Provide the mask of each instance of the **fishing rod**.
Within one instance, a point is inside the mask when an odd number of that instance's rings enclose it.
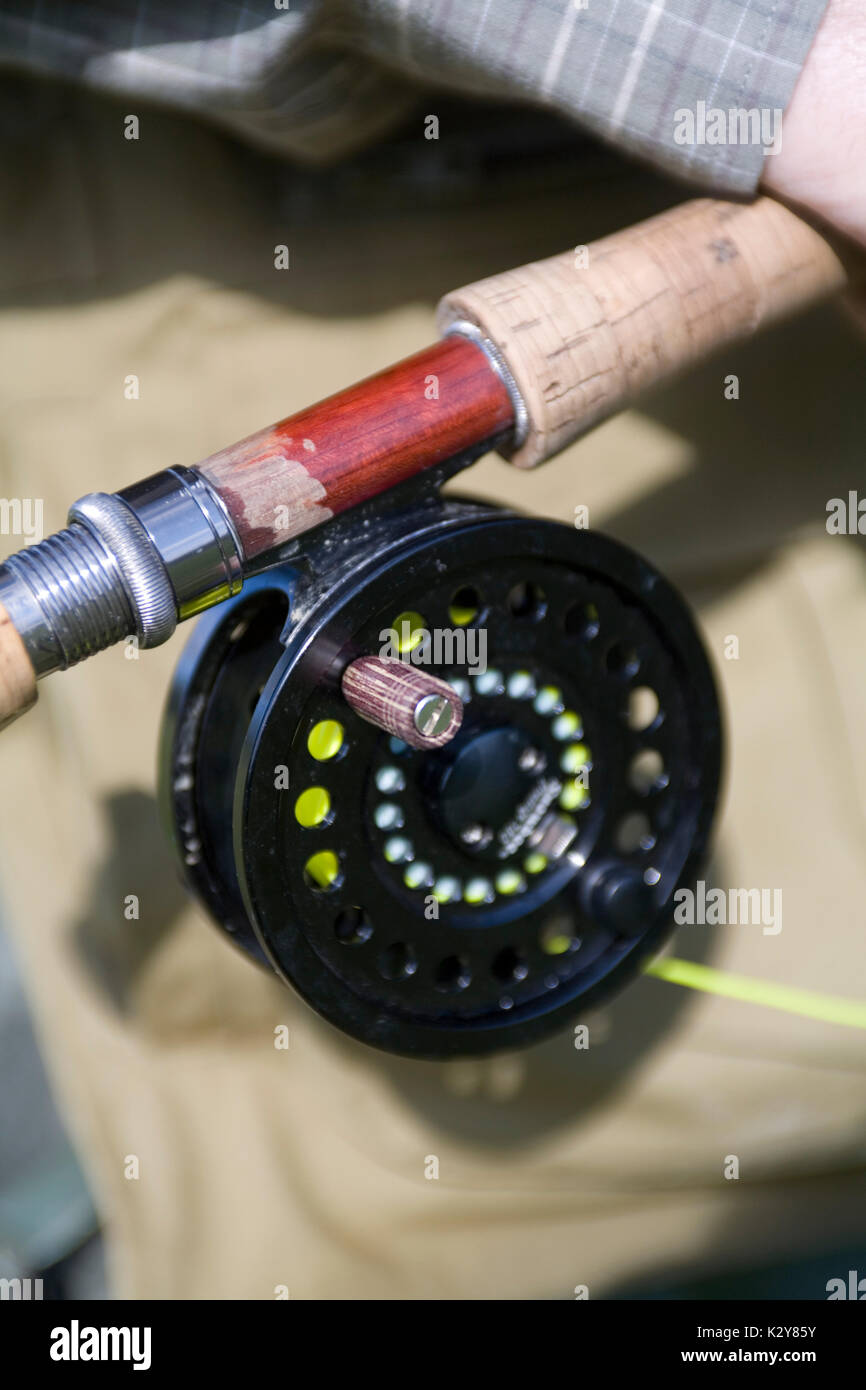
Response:
[[[635,976],[669,934],[674,891],[693,882],[709,841],[721,774],[721,720],[712,672],[685,602],[645,560],[605,536],[440,496],[439,484],[492,447],[524,469],[538,464],[650,389],[717,350],[844,288],[843,262],[820,234],[769,198],[745,205],[699,199],[561,256],[491,277],[447,295],[439,307],[440,341],[417,354],[196,464],[166,469],[115,494],[92,493],[71,505],[67,529],[12,556],[0,568],[0,724],[33,705],[38,680],[126,639],[156,647],[185,619],[204,613],[180,661],[163,724],[159,797],[180,864],[193,891],[241,948],[273,968],[336,1026],[376,1046],[421,1057],[483,1051],[534,1041]]]
[[[749,206],[698,199],[589,246],[584,269],[573,252],[498,275],[445,297],[438,312],[444,338],[418,354],[189,468],[169,468],[114,494],[88,494],[70,507],[69,528],[8,558],[0,571],[0,721],[12,719],[33,704],[36,682],[134,634],[144,648],[159,645],[186,619],[240,591],[245,576],[278,560],[286,542],[415,474],[472,448],[497,441],[520,468],[537,465],[646,390],[721,348],[842,288],[846,277],[839,259],[820,235],[772,200],[762,199]]]

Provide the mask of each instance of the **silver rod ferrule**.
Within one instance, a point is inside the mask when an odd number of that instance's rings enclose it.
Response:
[[[193,468],[173,467],[124,489],[117,495],[134,513],[146,531],[165,568],[175,596],[178,620],[183,620],[240,592],[243,579],[243,554],[240,541],[227,509],[215,489]]]
[[[144,648],[160,645],[172,635],[178,622],[239,592],[243,581],[243,552],[233,524],[220,498],[201,475],[192,469],[178,468],[163,471],[117,494],[89,493],[70,507],[68,528],[9,557],[0,568],[0,603],[6,608],[30,656],[37,677],[66,668],[133,634]]]

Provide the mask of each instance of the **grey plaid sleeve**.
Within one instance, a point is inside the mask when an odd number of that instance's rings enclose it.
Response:
[[[70,6],[62,0],[23,5],[7,1],[0,12],[0,61],[86,81],[98,87],[193,108],[260,142],[309,158],[334,157],[372,138],[411,106],[420,87],[519,99],[557,110],[593,133],[664,170],[717,193],[750,195],[759,184],[764,160],[781,146],[781,118],[828,0],[246,0],[245,4],[199,0],[116,0]]]
[[[516,94],[558,110],[598,135],[670,173],[719,193],[748,194],[756,191],[765,156],[780,147],[782,116],[828,0],[361,0],[354,8],[367,35],[380,37],[383,55],[416,75],[499,95]]]

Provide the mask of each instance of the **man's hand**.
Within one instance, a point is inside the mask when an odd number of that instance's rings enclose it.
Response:
[[[831,0],[783,117],[781,151],[765,160],[763,184],[768,192],[800,207],[866,247],[866,3],[862,0]]]

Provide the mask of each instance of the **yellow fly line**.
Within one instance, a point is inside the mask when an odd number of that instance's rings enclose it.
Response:
[[[644,966],[644,973],[669,982],[715,995],[739,1000],[842,1026],[866,1029],[866,1002],[834,996],[727,972],[683,959],[662,957]]]

